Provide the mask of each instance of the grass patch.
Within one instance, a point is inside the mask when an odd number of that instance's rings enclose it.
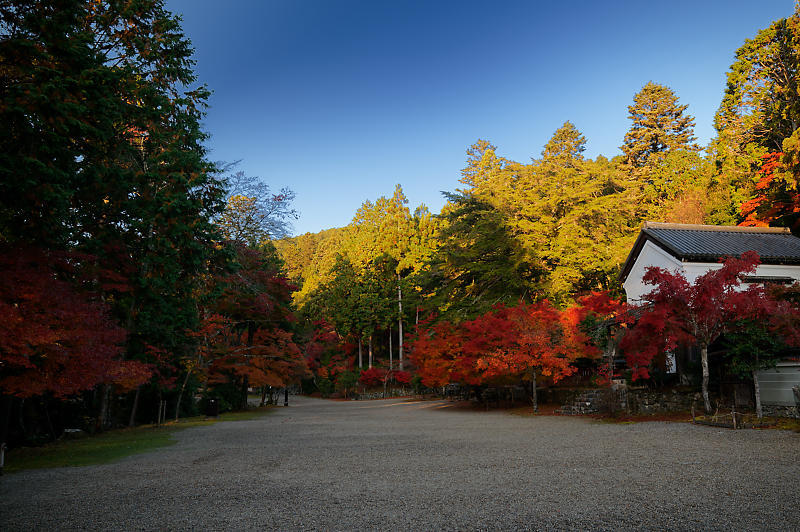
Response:
[[[750,413],[737,415],[738,424],[738,428],[743,429],[768,430],[787,430],[800,433],[800,419],[766,416],[759,420],[755,414]],[[701,422],[707,421],[711,422],[718,421],[714,416],[704,415],[700,415],[695,418]],[[730,416],[725,417],[721,417],[720,421],[724,421],[732,427]]]
[[[219,422],[252,420],[268,413],[275,407],[267,407],[238,412],[222,413],[218,419],[207,419],[202,416],[184,419],[157,427],[152,425],[112,430],[100,434],[61,440],[37,447],[23,447],[12,450],[6,453],[4,473],[12,473],[32,469],[85,466],[111,463],[132,455],[144,453],[175,444],[174,434],[188,428],[210,425]]]
[[[622,413],[615,416],[611,415],[605,415],[595,414],[590,416],[603,422],[615,424],[631,424],[649,422],[665,422],[682,423],[691,422],[691,412],[662,412],[664,413],[646,414],[639,414],[633,415]]]

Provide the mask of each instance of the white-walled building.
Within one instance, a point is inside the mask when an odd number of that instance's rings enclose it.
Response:
[[[791,234],[788,228],[717,226],[645,222],[637,239],[622,269],[620,276],[628,301],[634,304],[653,288],[641,282],[647,267],[654,266],[682,273],[690,283],[711,269],[721,268],[720,260],[728,256],[738,256],[747,251],[756,251],[762,260],[754,276],[744,280],[754,282],[777,282],[789,284],[800,280],[800,239]]]
[[[700,276],[712,269],[720,269],[722,259],[728,256],[738,256],[747,251],[755,251],[760,256],[761,262],[754,275],[743,278],[744,283],[759,283],[770,282],[788,284],[800,281],[800,239],[791,234],[788,228],[717,226],[645,222],[635,243],[621,271],[620,278],[629,303],[637,304],[653,287],[642,282],[647,267],[654,266],[681,273],[692,283]],[[762,402],[766,405],[794,406],[795,402],[791,387],[800,383],[800,361],[783,361],[776,369],[759,372]]]

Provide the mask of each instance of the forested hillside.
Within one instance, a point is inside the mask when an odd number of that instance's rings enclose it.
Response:
[[[440,214],[432,216],[423,205],[411,213],[399,184],[392,197],[365,202],[347,227],[282,240],[275,243],[292,277],[303,283],[295,301],[301,306],[307,303],[309,296],[331,279],[336,255],[362,269],[385,253],[398,262],[397,270],[413,284],[414,290],[429,297],[437,311],[469,317],[500,301],[535,300],[545,298],[565,304],[589,290],[617,290],[616,275],[643,220],[695,223],[736,221],[737,208],[714,184],[714,163],[693,141],[693,119],[670,88],[649,82],[636,94],[629,109],[632,125],[620,148],[625,153],[610,160],[600,155],[594,160],[583,158],[586,139],[572,122],[567,121],[552,136],[537,158],[526,164],[504,158],[490,141],[480,139],[467,149],[467,158],[459,180],[463,187],[447,195],[448,202]],[[721,212],[734,213],[728,220],[721,219]]]
[[[800,15],[796,14],[765,29],[736,51],[715,121],[717,134],[706,147],[698,145],[694,133],[695,121],[686,102],[664,83],[645,80],[628,107],[629,130],[620,141],[621,156],[584,158],[586,139],[579,128],[581,116],[569,117],[529,163],[503,158],[502,149],[481,138],[467,148],[458,188],[448,194],[442,213],[432,214],[422,205],[412,213],[399,184],[392,196],[365,202],[346,227],[278,242],[277,248],[301,288],[294,301],[303,316],[342,339],[342,353],[360,353],[364,342],[384,359],[396,356],[399,326],[416,325],[420,319],[456,324],[483,318],[500,304],[511,306],[544,302],[566,312],[581,301],[581,297],[602,291],[621,297],[617,276],[643,221],[729,225],[780,225],[799,231],[797,178],[800,158],[797,121],[800,117],[797,84],[800,55]]]

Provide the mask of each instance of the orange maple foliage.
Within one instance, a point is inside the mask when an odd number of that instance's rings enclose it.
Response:
[[[766,227],[779,222],[795,226],[800,223],[800,218],[796,217],[800,212],[800,195],[784,184],[778,177],[785,173],[785,155],[781,152],[771,152],[762,157],[762,165],[758,172],[761,176],[755,187],[756,196],[742,203],[740,210],[741,214],[745,219],[739,224],[743,226]]]
[[[284,386],[304,376],[307,371],[306,359],[294,341],[290,325],[295,319],[290,308],[291,293],[294,288],[276,266],[261,251],[241,245],[235,245],[240,270],[218,281],[225,289],[215,309],[207,318],[200,334],[207,363],[205,368],[207,383],[217,384],[235,380],[245,383],[249,386]]]
[[[585,336],[579,329],[579,313],[572,309],[561,311],[553,307],[545,300],[538,303],[510,308],[506,319],[509,321],[511,335],[505,345],[479,358],[477,365],[487,379],[499,377],[520,376],[532,371],[549,378],[554,382],[575,373],[576,369],[572,364],[576,359],[591,356],[594,352]]]
[[[594,357],[597,351],[580,329],[581,314],[575,310],[559,311],[546,300],[535,304],[521,304],[515,307],[498,306],[473,320],[456,325],[443,321],[434,325],[422,323],[412,341],[411,357],[425,386],[441,386],[451,383],[474,385],[489,383],[509,378],[527,377],[527,372],[534,369],[555,382],[575,372],[573,363],[577,358]]]

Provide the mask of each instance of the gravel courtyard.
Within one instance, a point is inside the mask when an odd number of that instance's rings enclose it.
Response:
[[[291,406],[255,420],[223,423],[178,432],[179,444],[109,465],[34,471],[0,477],[0,530],[104,529],[109,530],[157,529],[340,530],[387,529],[399,530],[482,529],[756,529],[797,530],[800,526],[800,434],[772,431],[734,431],[674,423],[609,424],[568,417],[525,417],[452,408],[452,403],[401,401],[337,402],[291,397]]]

